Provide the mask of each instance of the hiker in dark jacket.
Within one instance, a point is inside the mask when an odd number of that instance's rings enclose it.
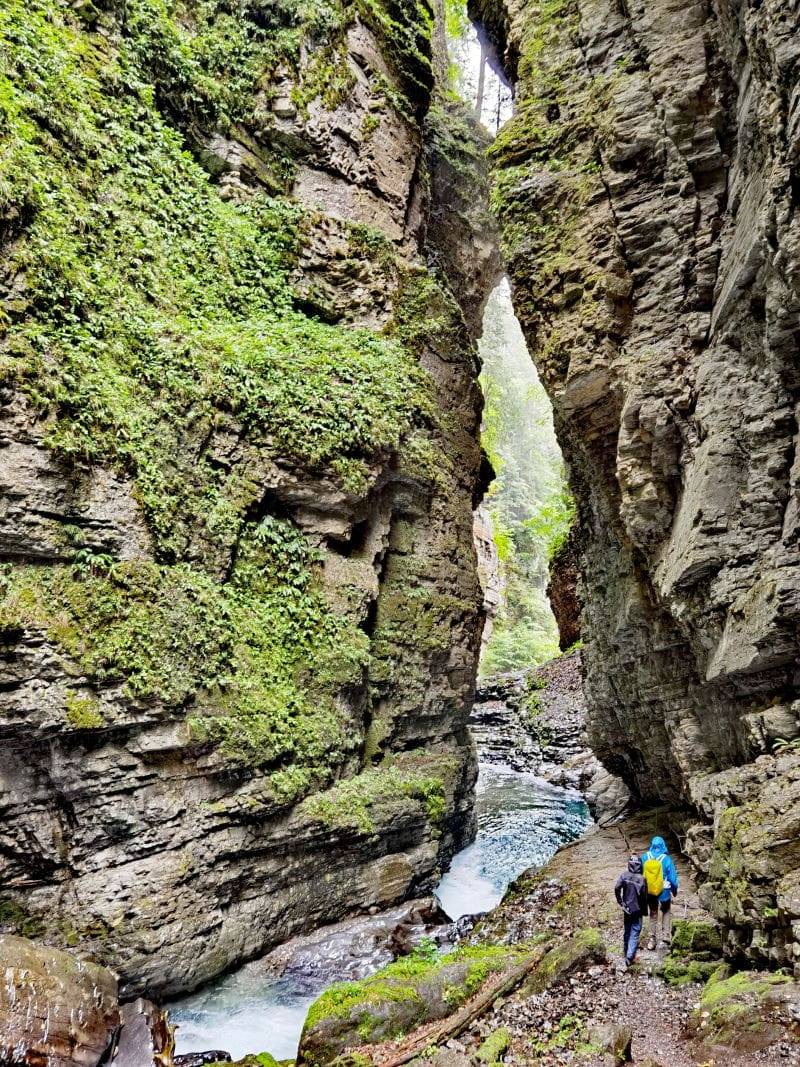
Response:
[[[629,859],[627,872],[621,874],[615,886],[615,896],[624,913],[624,936],[623,945],[626,963],[626,967],[630,967],[634,961],[638,947],[642,929],[643,919],[647,912],[648,905],[646,884],[642,872],[642,862],[638,855],[632,855]]]

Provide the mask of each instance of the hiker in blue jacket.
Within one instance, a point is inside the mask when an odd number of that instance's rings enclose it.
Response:
[[[652,951],[658,946],[668,947],[671,940],[672,923],[671,908],[672,897],[677,896],[679,885],[678,872],[662,837],[654,835],[649,850],[641,856],[643,875],[647,886],[649,919],[649,935],[647,947]]]

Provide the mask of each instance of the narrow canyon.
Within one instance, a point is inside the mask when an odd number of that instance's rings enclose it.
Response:
[[[1,0],[0,18],[0,1067],[195,1067],[239,1060],[243,1067],[633,1063],[651,1067],[800,1063],[800,7],[787,0]],[[659,835],[677,863],[671,940],[645,945],[626,972],[615,879]]]

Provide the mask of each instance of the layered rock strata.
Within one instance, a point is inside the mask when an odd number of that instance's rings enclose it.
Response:
[[[496,166],[493,199],[502,225],[515,306],[553,407],[579,510],[586,678],[592,744],[608,767],[624,776],[644,799],[691,802],[703,817],[690,839],[691,852],[707,879],[705,892],[729,932],[729,949],[781,963],[800,962],[795,872],[800,860],[798,656],[800,581],[797,430],[800,257],[798,170],[800,151],[800,15],[792,3],[734,4],[675,0],[619,5],[600,0],[560,0],[548,4],[472,0],[471,8],[516,90],[516,111],[491,150]]]
[[[607,771],[589,747],[586,731],[587,710],[581,683],[581,655],[575,651],[527,671],[484,679],[478,686],[470,724],[482,761],[510,766],[519,771],[532,772],[557,785],[578,790],[584,794],[594,818],[602,824],[620,818],[631,802],[630,792],[621,779]]]
[[[7,5],[0,20],[13,118],[0,181],[4,339],[0,348],[0,925],[57,944],[79,944],[119,970],[126,992],[185,991],[300,931],[358,908],[381,907],[431,887],[443,862],[470,834],[474,754],[466,728],[482,626],[482,606],[472,543],[472,512],[486,478],[477,441],[480,409],[474,341],[485,296],[499,272],[486,211],[478,136],[469,118],[433,99],[432,11],[425,1],[405,13],[389,0],[270,5],[39,2]]]

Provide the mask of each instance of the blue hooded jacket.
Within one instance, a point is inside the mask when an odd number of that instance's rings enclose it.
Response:
[[[665,886],[659,898],[662,903],[668,901],[677,893],[679,885],[678,873],[675,865],[668,852],[666,844],[663,838],[658,835],[652,838],[650,849],[641,856],[643,866],[647,858],[661,859],[665,882],[671,883],[669,887]]]

